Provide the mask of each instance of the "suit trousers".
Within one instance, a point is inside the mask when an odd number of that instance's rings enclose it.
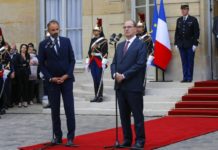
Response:
[[[67,138],[69,139],[73,139],[75,135],[75,114],[74,107],[73,88],[73,84],[72,79],[66,79],[65,82],[59,85],[54,83],[48,83],[48,95],[49,101],[51,105],[51,114],[52,118],[53,130],[55,137],[60,138],[62,138],[61,122],[60,117],[60,99],[61,93],[63,99],[64,107],[67,120],[67,125],[68,131]]]
[[[131,112],[132,112],[134,119],[135,127],[135,131],[136,137],[135,141],[139,142],[143,144],[145,143],[145,133],[144,124],[143,105],[143,93],[141,92],[134,92],[119,90],[117,90],[117,94],[119,107],[120,114],[122,127],[123,130],[124,140],[132,141],[132,137],[131,122]]]
[[[188,49],[183,48],[179,48],[181,58],[183,71],[183,80],[191,80],[192,82],[193,78],[194,62],[194,61],[195,51],[194,53],[192,48],[186,48]]]

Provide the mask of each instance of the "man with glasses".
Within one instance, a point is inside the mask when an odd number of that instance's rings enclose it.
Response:
[[[112,78],[116,80],[115,89],[117,93],[119,109],[120,113],[122,127],[123,131],[124,139],[123,144],[122,142],[121,147],[130,147],[132,144],[133,136],[131,129],[131,112],[133,115],[135,124],[135,128],[136,138],[135,140],[134,149],[144,148],[145,140],[144,118],[143,111],[143,84],[145,76],[146,58],[146,51],[147,51],[145,43],[136,38],[136,23],[132,20],[127,20],[124,25],[124,33],[126,40],[118,44],[111,66],[111,72]]]

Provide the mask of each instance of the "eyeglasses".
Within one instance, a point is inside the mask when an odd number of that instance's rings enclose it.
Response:
[[[123,29],[129,29],[135,27],[133,26],[123,26]]]

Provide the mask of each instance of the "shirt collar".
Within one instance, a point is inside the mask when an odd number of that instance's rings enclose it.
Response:
[[[55,39],[55,37],[54,39],[51,35],[50,38],[52,41],[52,43]],[[58,42],[59,40],[59,35],[57,38]]]
[[[126,41],[129,41],[131,43],[135,40],[136,36],[137,35],[134,36],[130,39],[128,40],[127,38]]]
[[[185,18],[186,21],[189,15],[187,15],[182,17]]]

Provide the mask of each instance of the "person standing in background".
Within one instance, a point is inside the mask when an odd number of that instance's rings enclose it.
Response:
[[[182,63],[183,73],[183,80],[180,82],[192,82],[193,78],[194,63],[195,51],[197,47],[199,42],[198,41],[200,34],[199,24],[197,18],[193,17],[194,16],[189,15],[189,5],[185,3],[186,4],[182,4],[181,7],[182,17],[178,18],[177,20],[175,34],[175,42],[174,42],[176,50],[177,49],[179,49],[180,54]]]
[[[20,48],[20,52],[15,61],[15,65],[14,63],[15,69],[15,74],[17,78],[18,83],[18,87],[20,87],[16,90],[18,90],[18,98],[19,104],[18,102],[18,107],[23,107],[21,106],[28,107],[28,88],[28,83],[30,72],[30,65],[29,67],[30,59],[30,55],[28,53],[28,45],[26,44],[21,44]]]
[[[95,95],[94,99],[90,100],[90,102],[102,102],[103,100],[103,73],[107,66],[108,48],[107,39],[105,39],[102,27],[102,19],[97,18],[97,24],[93,30],[93,36],[91,40],[89,49],[88,53],[88,57],[86,61],[86,64],[87,70],[91,69],[91,72],[94,84],[94,89]]]

